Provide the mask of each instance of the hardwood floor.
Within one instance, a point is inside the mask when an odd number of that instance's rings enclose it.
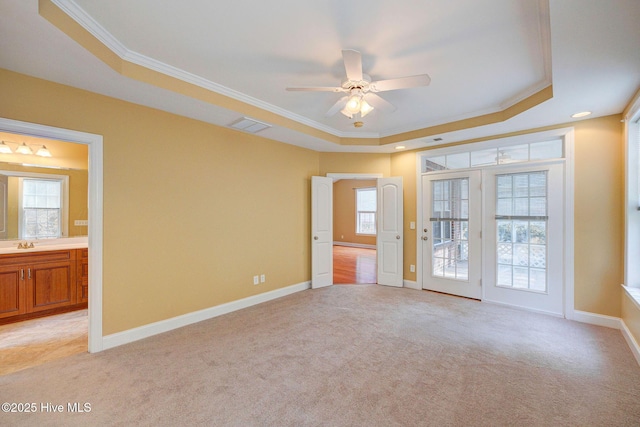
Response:
[[[87,351],[88,311],[85,309],[72,312],[15,323],[0,326],[0,375],[4,375],[77,353]]]
[[[369,284],[377,282],[376,271],[376,249],[357,248],[342,246],[333,246],[334,284]]]

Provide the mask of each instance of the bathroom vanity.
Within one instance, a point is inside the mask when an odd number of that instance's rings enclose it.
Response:
[[[85,308],[88,301],[88,249],[79,245],[53,245],[40,247],[36,244],[34,248],[10,250],[0,250],[0,324]]]

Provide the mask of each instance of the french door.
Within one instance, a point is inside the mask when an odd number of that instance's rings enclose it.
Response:
[[[423,211],[421,238],[423,261],[422,288],[477,299],[481,298],[481,188],[481,171],[471,171],[451,172],[422,175]]]
[[[564,316],[564,273],[563,268],[564,250],[563,246],[564,218],[564,163],[558,162],[546,165],[493,169],[484,171],[484,190],[485,205],[483,250],[484,258],[484,289],[483,300],[525,308],[532,310],[560,316]]]
[[[420,231],[422,250],[422,288],[526,309],[560,316],[564,316],[564,161],[534,164],[504,165],[482,169],[451,172],[436,172],[422,175],[422,227]]]

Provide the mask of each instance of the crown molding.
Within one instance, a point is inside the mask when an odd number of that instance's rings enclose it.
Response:
[[[379,133],[368,133],[368,134],[337,131],[333,128],[307,118],[214,82],[189,72],[154,59],[129,49],[72,0],[49,0],[56,6],[86,30],[122,60],[160,73],[165,75],[219,94],[281,116],[338,137],[379,138]]]

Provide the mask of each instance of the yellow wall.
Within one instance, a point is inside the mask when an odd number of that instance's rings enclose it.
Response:
[[[310,176],[318,174],[318,153],[87,92],[6,71],[0,69],[0,90],[8,101],[0,106],[0,117],[104,135],[103,331],[106,335],[308,280],[310,276]],[[251,276],[265,273],[267,282],[254,287]]]
[[[380,173],[384,176],[404,177],[405,280],[417,280],[407,266],[416,263],[416,230],[409,230],[409,223],[416,220],[416,152],[387,154],[319,153],[60,85],[6,71],[0,70],[0,88],[5,98],[13,102],[0,104],[0,117],[99,134],[104,136],[104,324],[104,335],[110,334],[310,279],[309,229],[310,213],[310,176],[331,173]],[[620,317],[622,270],[622,187],[623,159],[622,128],[619,115],[573,123],[576,129],[575,228],[575,309]],[[253,286],[252,275],[266,274],[266,284]]]
[[[342,242],[372,245],[376,245],[376,236],[356,235],[356,199],[355,188],[361,188],[376,187],[376,180],[357,180],[343,179],[334,183],[333,202],[334,215],[333,218],[333,234],[335,242]]]
[[[620,317],[621,285],[624,279],[624,146],[622,116],[617,115],[578,122],[575,127],[575,309],[584,311]]]

